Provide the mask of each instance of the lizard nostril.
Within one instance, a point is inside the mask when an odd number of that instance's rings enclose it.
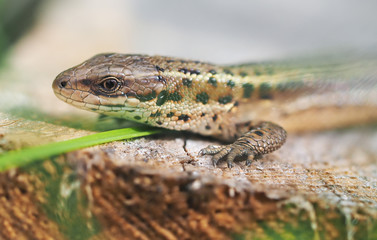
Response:
[[[56,90],[59,91],[59,89],[62,89],[71,88],[71,77],[64,72],[60,74],[54,79],[52,87]]]
[[[62,81],[59,83],[59,87],[64,88],[66,87],[67,83],[67,81]]]

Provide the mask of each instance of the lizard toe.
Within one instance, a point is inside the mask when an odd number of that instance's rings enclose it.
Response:
[[[212,162],[214,166],[216,166],[218,161],[227,155],[231,150],[232,149],[228,146],[223,146],[223,147],[218,153],[214,154],[214,156],[212,158]]]
[[[205,148],[201,149],[198,154],[198,156],[210,155],[214,155],[221,151],[223,147],[223,146],[214,145],[210,145]]]

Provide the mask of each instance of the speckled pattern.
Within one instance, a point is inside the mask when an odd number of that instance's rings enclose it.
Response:
[[[313,94],[319,89],[314,87],[312,83],[320,75],[314,74],[317,69],[313,68],[285,68],[278,65],[261,64],[241,65],[225,67],[201,62],[160,56],[130,55],[110,53],[97,55],[79,65],[69,69],[58,75],[53,84],[54,93],[64,101],[77,107],[88,110],[108,115],[120,117],[154,126],[177,130],[185,130],[229,141],[237,140],[232,144],[221,147],[211,146],[200,151],[202,155],[208,154],[214,155],[213,160],[215,165],[220,158],[227,156],[229,168],[234,158],[241,155],[248,155],[247,166],[251,159],[276,150],[286,141],[286,131],[278,125],[266,121],[283,119],[286,115],[292,116],[292,109],[285,109],[291,105],[301,96],[307,96],[309,92],[311,97],[294,110],[307,110],[321,98]],[[332,89],[338,89],[338,85],[331,82],[322,81],[319,85],[321,93],[326,93]],[[245,110],[244,106],[251,106],[253,111]]]

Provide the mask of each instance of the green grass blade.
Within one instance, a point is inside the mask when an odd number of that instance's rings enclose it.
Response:
[[[125,128],[123,129],[119,129],[103,132],[97,133],[90,135],[82,137],[69,140],[51,143],[44,145],[27,148],[20,150],[16,151],[12,151],[0,156],[0,171],[4,171],[16,167],[20,167],[32,162],[49,158],[52,156],[83,148],[109,142],[120,140],[127,139],[155,134],[162,131],[158,129],[154,129],[150,130],[143,128]]]

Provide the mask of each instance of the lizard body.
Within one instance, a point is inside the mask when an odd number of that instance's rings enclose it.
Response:
[[[247,166],[254,158],[278,149],[285,142],[286,132],[280,125],[291,131],[297,131],[338,127],[356,123],[376,121],[377,117],[377,64],[373,61],[359,63],[349,62],[345,64],[305,65],[298,63],[298,67],[291,64],[255,64],[228,66],[222,66],[196,61],[158,56],[115,54],[98,54],[81,64],[67,70],[58,75],[53,84],[54,93],[64,101],[77,107],[104,114],[128,119],[150,125],[169,129],[190,131],[204,135],[211,136],[234,143],[223,146],[210,146],[200,151],[200,155],[211,154],[215,165],[219,159],[226,157],[230,168],[235,157],[242,155],[248,155]]]

